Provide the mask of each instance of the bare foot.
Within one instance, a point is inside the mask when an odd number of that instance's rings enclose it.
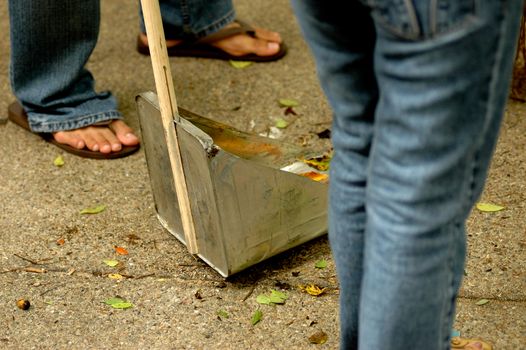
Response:
[[[127,146],[131,146],[139,144],[139,138],[132,132],[134,131],[121,120],[113,120],[110,124],[101,126],[90,126],[74,130],[62,131],[53,133],[55,140],[60,143],[65,144],[78,149],[82,149],[86,147],[91,151],[100,152],[105,154],[120,151],[123,145]]]
[[[490,344],[478,340],[462,338],[458,337],[454,337],[451,341],[451,349],[454,350],[458,349],[469,350],[491,350],[492,348]]]
[[[255,38],[246,34],[240,34],[228,37],[209,44],[218,48],[227,53],[236,56],[241,56],[254,53],[259,56],[270,56],[276,54],[280,49],[281,37],[279,33],[260,28],[255,28]],[[167,40],[166,43],[167,47],[169,48],[182,43],[182,40]],[[140,37],[143,43],[146,45],[148,44],[147,37],[145,34],[141,33]],[[224,28],[240,27],[238,23],[234,22]]]

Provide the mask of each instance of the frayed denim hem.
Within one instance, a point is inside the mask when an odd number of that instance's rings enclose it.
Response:
[[[75,117],[68,120],[62,120],[50,121],[49,115],[31,112],[28,115],[30,128],[33,132],[46,133],[78,129],[99,123],[112,120],[121,120],[124,118],[118,110],[111,110],[105,112]]]

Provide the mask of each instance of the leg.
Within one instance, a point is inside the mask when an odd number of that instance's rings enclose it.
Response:
[[[369,154],[373,135],[374,111],[377,99],[377,89],[372,62],[375,34],[373,23],[366,8],[357,1],[342,3],[334,1],[296,0],[293,4],[305,37],[316,59],[320,81],[334,112],[333,133],[334,157],[331,162],[330,187],[329,235],[340,283],[340,307],[341,349],[356,349],[358,342],[358,325],[359,297],[361,293],[362,262],[365,224],[365,194]]]
[[[375,52],[376,72],[380,95],[376,112],[373,146],[371,150],[366,199],[367,222],[359,322],[360,326],[359,349],[380,349],[388,343],[390,349],[414,349],[449,350],[450,331],[454,317],[454,303],[461,280],[465,256],[465,221],[483,186],[493,149],[495,145],[508,88],[521,6],[520,1],[500,1],[484,0],[477,2],[450,2],[448,7],[432,8],[433,1],[409,2],[397,7],[390,0],[372,10],[377,26],[377,44]]]
[[[10,0],[9,5],[11,28],[11,67],[10,74],[13,91],[27,113],[30,126],[33,132],[54,133],[57,141],[69,144],[74,147],[83,148],[86,144],[90,149],[107,153],[120,149],[122,144],[128,145],[137,144],[139,140],[122,121],[116,121],[111,124],[113,131],[107,127],[87,127],[94,124],[122,118],[117,109],[117,104],[114,98],[109,92],[95,93],[93,76],[84,67],[97,41],[100,12],[98,0],[88,1],[74,0],[64,3],[51,0],[37,2],[26,0]],[[64,130],[75,130],[74,135]]]
[[[240,26],[234,22],[236,14],[231,0],[161,0],[160,4],[167,43],[168,48],[187,41],[191,41],[202,38],[226,28]],[[228,53],[235,56],[241,56],[252,53],[262,56],[271,56],[280,51],[281,38],[279,33],[256,27],[256,36],[238,35],[214,41],[211,45]],[[144,44],[147,44],[146,32],[141,10],[141,33],[140,38]]]
[[[297,0],[294,4],[307,39],[317,60],[320,78],[335,113],[334,138],[335,156],[331,164],[330,237],[340,279],[342,349],[448,349],[454,302],[462,274],[465,247],[464,224],[470,209],[481,191],[498,131],[502,109],[506,99],[520,11],[519,1],[483,1],[475,16],[465,8],[474,2],[448,2],[448,6],[430,10],[429,2],[413,2],[418,8],[408,7],[412,2],[375,1],[376,42],[374,78],[365,64],[357,70],[356,47],[369,32],[366,25],[351,29],[357,20],[369,18],[367,11],[339,9],[333,3]],[[366,49],[360,57],[371,64],[372,58]],[[380,99],[375,99],[377,88],[372,82],[377,82]]]

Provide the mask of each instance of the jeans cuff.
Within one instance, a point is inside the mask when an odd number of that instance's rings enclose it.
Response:
[[[111,110],[105,112],[75,117],[64,120],[63,119],[54,121],[49,119],[49,115],[31,112],[28,113],[28,118],[30,127],[33,132],[42,133],[46,133],[78,129],[99,123],[114,120],[121,120],[124,118],[118,110]]]

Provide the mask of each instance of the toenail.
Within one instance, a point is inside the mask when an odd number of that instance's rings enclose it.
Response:
[[[128,133],[124,136],[128,139],[134,139],[137,137],[132,133]]]
[[[92,148],[93,151],[99,151],[99,145],[97,144],[95,144]]]
[[[269,42],[267,46],[270,49],[274,50],[278,50],[280,45],[277,43],[273,42]]]

